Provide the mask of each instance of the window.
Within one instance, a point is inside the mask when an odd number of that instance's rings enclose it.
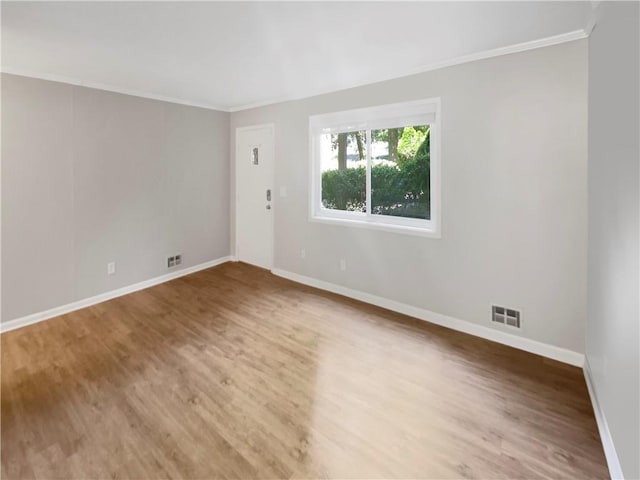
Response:
[[[319,115],[310,117],[311,171],[311,220],[430,236],[440,238],[440,168],[439,143],[440,99],[423,100]]]

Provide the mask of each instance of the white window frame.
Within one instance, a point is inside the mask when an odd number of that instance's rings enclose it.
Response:
[[[391,104],[311,116],[309,118],[310,160],[310,205],[309,221],[380,230],[437,238],[441,238],[441,144],[440,140],[441,122],[441,101],[438,97],[415,101]],[[430,220],[398,217],[386,215],[375,215],[371,213],[371,144],[370,131],[372,130],[430,124]],[[365,129],[367,133],[366,212],[357,212],[327,209],[322,206],[321,183],[320,136],[329,133],[352,132]]]

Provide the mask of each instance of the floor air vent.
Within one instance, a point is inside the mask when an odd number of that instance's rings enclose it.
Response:
[[[495,305],[492,305],[492,320],[494,323],[498,323],[512,327],[517,328],[521,328],[521,312],[517,310]]]

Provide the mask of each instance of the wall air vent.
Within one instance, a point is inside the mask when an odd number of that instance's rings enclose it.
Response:
[[[492,305],[492,322],[501,324],[509,326],[515,328],[521,328],[521,312],[517,310],[501,306],[496,305]]]

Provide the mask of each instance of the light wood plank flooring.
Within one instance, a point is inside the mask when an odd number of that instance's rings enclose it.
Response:
[[[2,335],[1,468],[2,479],[136,478],[241,478],[604,478],[609,476],[583,376],[579,369],[278,278],[261,269],[238,263],[229,263],[158,286]]]

